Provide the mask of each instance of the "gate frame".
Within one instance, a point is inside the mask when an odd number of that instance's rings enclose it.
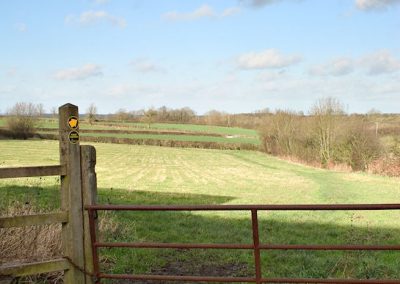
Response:
[[[373,251],[400,251],[400,244],[396,245],[298,245],[276,244],[260,244],[257,211],[326,211],[349,210],[400,210],[400,204],[317,204],[309,205],[300,204],[298,205],[89,205],[84,208],[89,211],[89,220],[91,228],[92,249],[94,256],[94,273],[97,280],[95,283],[100,283],[100,279],[119,279],[142,280],[206,282],[215,282],[232,283],[236,282],[257,283],[358,283],[390,284],[400,283],[400,279],[335,279],[313,278],[263,278],[261,268],[261,259],[260,254],[261,250],[321,250],[360,251],[364,250]],[[177,243],[123,242],[98,242],[96,239],[96,230],[95,223],[98,210],[117,211],[144,211],[148,212],[161,211],[250,211],[251,213],[253,244],[238,244]],[[200,276],[158,275],[112,274],[100,272],[99,265],[98,248],[106,248],[109,247],[127,248],[176,249],[228,249],[253,250],[254,256],[254,264],[255,277],[222,277]]]

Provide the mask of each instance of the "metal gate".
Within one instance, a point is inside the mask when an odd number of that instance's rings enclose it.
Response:
[[[400,210],[400,204],[353,204],[351,205],[341,204],[335,205],[197,205],[189,206],[135,205],[89,205],[84,208],[88,210],[94,266],[94,274],[96,279],[96,283],[100,283],[100,279],[120,279],[143,280],[174,281],[181,281],[194,283],[201,282],[217,282],[232,283],[236,282],[259,283],[400,283],[400,280],[396,280],[384,279],[380,280],[362,279],[329,279],[295,278],[263,278],[262,274],[260,254],[261,250],[345,250],[367,250],[371,251],[384,250],[400,251],[400,245],[305,245],[261,244],[259,238],[258,215],[258,211],[318,211],[351,210]],[[251,213],[253,244],[219,244],[185,243],[116,242],[108,243],[97,241],[95,222],[95,218],[98,210],[127,211],[250,211]],[[99,266],[99,261],[98,248],[106,248],[104,247],[136,248],[207,249],[226,249],[253,250],[255,267],[254,277],[222,277],[200,276],[155,275],[113,274],[101,273]]]

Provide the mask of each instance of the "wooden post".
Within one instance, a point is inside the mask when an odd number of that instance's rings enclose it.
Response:
[[[81,182],[81,170],[79,136],[77,134],[79,124],[69,124],[69,121],[74,119],[79,120],[78,107],[71,104],[65,104],[59,108],[59,134],[60,162],[66,169],[66,174],[61,176],[61,206],[62,210],[68,211],[69,218],[69,222],[62,225],[62,240],[64,256],[68,257],[74,264],[69,269],[65,271],[64,278],[64,283],[69,284],[76,284],[85,283],[85,277],[83,272],[75,267],[84,268],[83,225],[83,216]]]
[[[96,161],[96,149],[92,146],[86,145],[81,147],[81,155],[82,187],[83,205],[91,205],[96,204],[97,200],[97,181],[95,169]],[[89,218],[87,210],[84,210],[84,240],[85,266],[85,271],[86,271],[92,274],[94,273],[94,268],[92,247],[90,233]],[[93,284],[95,279],[87,275],[86,278],[86,283]],[[97,220],[95,220],[95,226],[97,232]]]

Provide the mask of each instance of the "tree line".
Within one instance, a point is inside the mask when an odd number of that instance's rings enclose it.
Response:
[[[336,98],[325,98],[317,101],[310,110],[310,114],[306,116],[292,111],[284,110],[276,111],[274,115],[270,115],[265,117],[260,131],[263,149],[268,153],[275,155],[293,157],[309,163],[320,163],[324,168],[334,164],[347,164],[354,170],[366,170],[371,162],[382,155],[383,149],[378,136],[368,117],[364,115],[347,115],[342,104]]]

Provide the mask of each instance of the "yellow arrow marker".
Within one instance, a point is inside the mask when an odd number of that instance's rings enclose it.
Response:
[[[70,128],[74,129],[78,128],[78,119],[76,117],[72,116],[73,117],[70,117],[68,121],[68,126],[69,124]]]

